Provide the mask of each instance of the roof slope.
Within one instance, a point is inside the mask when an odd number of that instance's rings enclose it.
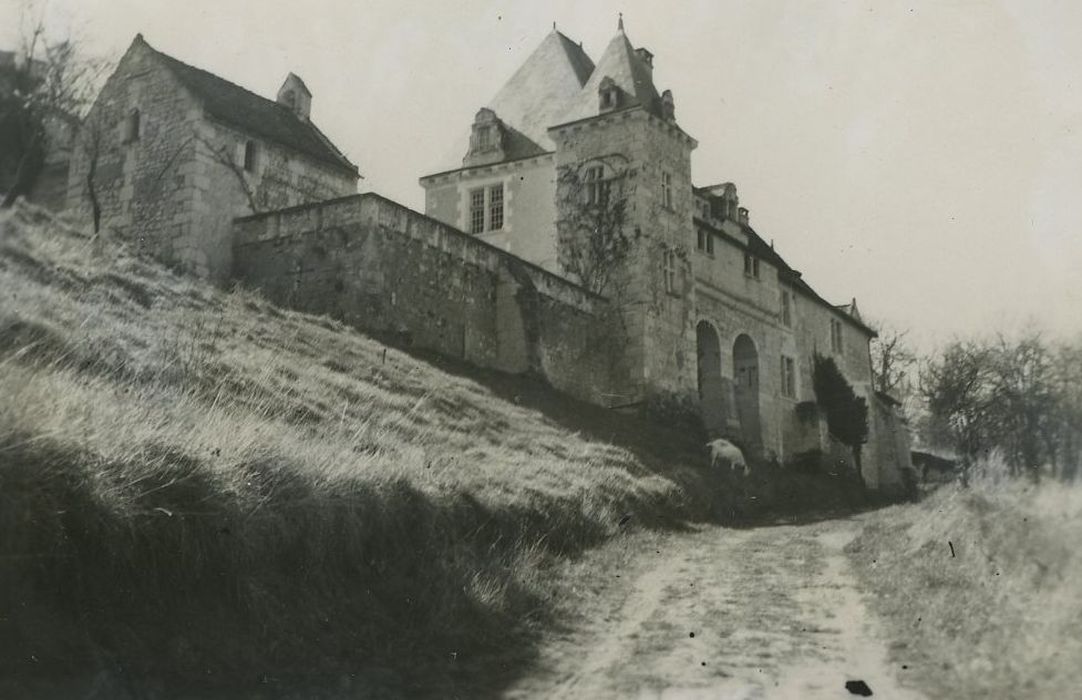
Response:
[[[140,41],[162,61],[166,66],[202,103],[207,112],[222,121],[290,148],[321,162],[347,170],[354,175],[358,174],[358,168],[311,122],[299,119],[286,107],[256,94],[202,69],[191,66],[153,48],[139,36],[135,40]]]
[[[551,151],[556,147],[547,132],[548,127],[558,123],[568,104],[578,95],[594,68],[593,62],[580,46],[558,31],[553,29],[487,105],[504,123],[520,132],[536,144],[540,151]]]
[[[661,111],[661,101],[652,78],[652,69],[636,53],[622,28],[610,42],[589,79],[572,101],[559,120],[550,122],[549,127],[598,115],[599,84],[607,77],[612,79],[625,94],[623,108],[642,106],[660,117]]]

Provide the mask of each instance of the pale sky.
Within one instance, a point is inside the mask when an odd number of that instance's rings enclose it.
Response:
[[[49,0],[46,13],[55,32],[75,31],[91,52],[119,56],[139,31],[154,47],[272,98],[289,70],[301,76],[313,92],[313,119],[361,168],[368,189],[423,211],[423,192],[416,180],[463,155],[449,152],[483,106],[552,28],[553,21],[596,60],[613,34],[621,10],[631,42],[654,52],[656,86],[674,92],[678,123],[701,144],[693,155],[693,179],[698,186],[733,180],[756,228],[824,296],[837,304],[856,297],[865,318],[907,328],[922,345],[960,334],[1010,331],[1026,324],[1062,336],[1082,332],[1082,2],[1058,2],[839,2],[572,0],[505,2],[486,0],[367,2],[360,0]],[[0,0],[0,46],[14,45],[20,0]]]

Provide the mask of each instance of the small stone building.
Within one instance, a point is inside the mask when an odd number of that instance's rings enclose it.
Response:
[[[873,390],[869,343],[876,333],[862,319],[854,301],[840,306],[827,302],[755,231],[732,183],[698,187],[693,182],[690,156],[697,143],[678,123],[673,95],[654,86],[654,54],[630,43],[622,23],[596,65],[579,44],[554,29],[502,89],[476,115],[461,166],[423,177],[427,214],[535,264],[567,277],[566,242],[559,233],[571,207],[598,207],[619,194],[637,246],[621,263],[620,283],[604,292],[621,311],[625,330],[620,361],[613,366],[609,405],[634,405],[666,397],[696,407],[709,433],[731,438],[753,455],[789,461],[808,451],[835,452],[811,387],[814,354],[832,357],[858,395],[869,403],[870,440],[862,451],[864,482],[873,487],[899,485],[908,460],[907,434],[894,405]],[[578,191],[570,198],[562,190],[568,173],[577,173]]]
[[[310,120],[312,95],[299,76],[288,75],[275,100],[266,99],[228,81],[159,52],[137,35],[102,89],[77,138],[68,177],[67,208],[84,220],[93,221],[95,207],[101,230],[130,239],[139,249],[179,269],[222,283],[232,272],[232,218],[356,193],[359,170]]]

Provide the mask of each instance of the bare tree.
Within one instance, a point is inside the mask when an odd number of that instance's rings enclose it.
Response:
[[[905,342],[909,331],[883,326],[878,329],[878,336],[871,341],[871,356],[874,385],[878,390],[899,398],[904,398],[898,395],[905,391],[907,383],[917,361],[916,355]]]
[[[23,35],[20,60],[9,79],[11,90],[0,91],[0,131],[3,141],[3,163],[0,167],[10,173],[10,184],[0,207],[10,207],[17,197],[31,192],[42,170],[48,150],[59,146],[58,142],[75,131],[92,103],[98,84],[108,65],[106,61],[82,56],[73,40],[50,41],[43,21],[31,3],[24,6],[22,15]]]
[[[590,160],[580,164],[561,167],[557,176],[558,234],[560,250],[560,262],[564,270],[591,291],[603,295],[616,285],[623,265],[628,259],[641,235],[640,231],[628,223],[628,208],[632,190],[625,157],[615,154]]]

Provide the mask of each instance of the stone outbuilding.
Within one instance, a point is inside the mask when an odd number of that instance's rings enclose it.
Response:
[[[275,100],[264,98],[224,79],[155,50],[138,34],[105,84],[86,119],[74,147],[68,180],[67,207],[85,221],[97,220],[102,231],[130,239],[135,246],[178,269],[222,283],[232,271],[231,221],[236,217],[356,193],[359,169],[310,121],[312,94],[299,76],[288,74]]]

